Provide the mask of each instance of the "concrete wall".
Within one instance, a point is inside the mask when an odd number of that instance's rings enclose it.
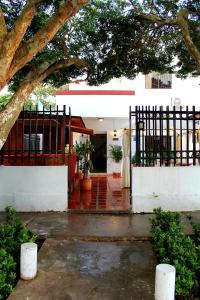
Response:
[[[200,167],[196,166],[191,167],[133,167],[132,186],[132,191],[133,199],[132,197],[133,204],[132,208],[134,213],[148,212],[152,212],[154,208],[161,207],[164,209],[174,211],[185,211],[200,210]]]
[[[97,87],[95,86],[89,86],[84,82],[77,84],[70,84],[69,89],[74,90],[135,90],[135,96],[123,96],[125,95],[118,96],[102,95],[104,96],[96,95],[69,95],[71,96],[59,95],[56,96],[56,104],[60,105],[64,104],[71,107],[73,115],[80,115],[83,117],[128,117],[129,110],[129,106],[142,105],[146,106],[147,105],[151,106],[155,105],[160,106],[160,105],[167,106],[165,105],[174,106],[174,98],[180,98],[181,105],[195,105],[199,108],[199,94],[200,92],[199,77],[195,78],[188,78],[183,80],[173,75],[172,84],[172,89],[145,89],[145,75],[139,74],[133,81],[125,78],[113,79],[109,83]]]
[[[67,210],[68,204],[68,188],[67,179],[68,181],[67,170],[68,170],[66,166],[15,166],[0,166],[0,211],[4,210],[6,206],[10,205],[18,211],[62,211]]]
[[[122,165],[122,161],[121,161],[118,163],[117,163],[111,158],[110,151],[110,146],[113,145],[118,145],[122,146],[122,130],[118,130],[117,132],[117,136],[118,140],[113,140],[113,131],[111,130],[110,129],[107,133],[107,174],[112,174],[113,172],[117,172],[121,173]]]

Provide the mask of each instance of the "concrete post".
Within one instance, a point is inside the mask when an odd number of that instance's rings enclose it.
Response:
[[[174,266],[167,264],[160,264],[156,266],[155,288],[155,300],[174,300],[175,298],[175,280],[176,270]]]
[[[20,275],[21,279],[25,280],[29,280],[34,278],[36,276],[37,270],[37,244],[33,243],[25,243],[21,245],[20,267]]]

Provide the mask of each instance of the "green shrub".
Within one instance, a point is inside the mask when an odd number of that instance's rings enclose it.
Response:
[[[193,239],[196,245],[199,246],[200,246],[200,223],[196,223],[192,221],[192,218],[190,218],[190,222],[192,226],[194,235],[193,234]]]
[[[16,272],[15,274],[16,268],[16,264],[13,259],[14,258],[5,251],[7,250],[1,249],[0,250],[0,300],[6,299],[8,296],[12,291],[16,276]]]
[[[154,209],[155,217],[151,219],[152,227],[152,239],[154,247],[159,263],[167,263],[176,266],[176,296],[178,296],[178,299],[194,299],[192,298],[195,294],[199,295],[197,291],[199,287],[198,283],[198,279],[200,268],[200,262],[199,257],[200,251],[200,247],[195,245],[195,244],[191,238],[184,235],[182,231],[181,218],[181,213],[164,212],[160,208],[155,210]]]
[[[111,157],[116,163],[120,162],[122,159],[122,146],[118,145],[109,145],[110,149],[109,149]]]
[[[11,292],[15,283],[17,269],[19,268],[20,250],[21,244],[27,242],[33,242],[36,240],[36,236],[32,233],[25,227],[23,225],[20,219],[16,216],[16,212],[12,207],[7,207],[5,211],[6,213],[6,224],[0,224],[0,300],[6,299]]]
[[[6,213],[6,224],[0,224],[0,248],[2,248],[6,250],[10,255],[12,255],[15,261],[19,261],[20,252],[20,248],[22,243],[30,242],[34,242],[36,240],[36,236],[32,233],[30,232],[28,228],[24,227],[21,220],[16,216],[16,212],[13,208],[9,207],[7,207],[5,211]]]

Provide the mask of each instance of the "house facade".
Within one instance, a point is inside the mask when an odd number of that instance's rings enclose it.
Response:
[[[199,150],[199,101],[198,96],[200,91],[199,78],[190,78],[183,80],[177,78],[173,75],[167,74],[162,75],[154,73],[146,76],[140,75],[134,80],[128,80],[124,78],[116,79],[112,80],[109,84],[98,87],[90,87],[84,82],[77,84],[71,84],[64,90],[57,92],[56,103],[60,105],[66,104],[71,106],[73,113],[80,114],[80,110],[86,126],[93,129],[95,137],[104,134],[106,142],[104,144],[107,156],[105,173],[110,174],[117,169],[111,158],[109,152],[109,145],[122,144],[124,129],[129,129],[130,125],[129,114],[130,105],[135,116],[135,107],[138,106],[138,110],[147,110],[146,120],[142,120],[147,128],[146,121],[148,117],[148,132],[141,134],[138,138],[136,130],[139,119],[131,118],[131,128],[132,132],[131,145],[131,150],[132,154],[143,153],[143,164],[140,164],[140,168],[132,168],[131,193],[132,208],[133,212],[152,212],[155,207],[161,206],[166,209],[179,210],[193,210],[200,209],[200,169],[195,156]],[[163,159],[162,155],[157,161],[154,166],[144,163],[147,149],[152,148],[151,152],[157,157],[162,150],[156,152],[155,148],[156,142],[158,145],[158,139],[162,139],[162,143],[159,147],[166,148],[166,151],[173,152],[173,168],[160,168],[163,164]],[[170,111],[175,120],[170,120],[163,114],[162,128],[153,126],[161,121],[157,117],[160,113],[156,114],[155,121],[151,120],[151,110],[160,110],[158,109]],[[137,149],[136,140],[143,144],[143,149]],[[180,110],[189,110],[186,118]],[[179,111],[179,120],[175,111]],[[122,167],[118,165],[119,171]]]
[[[161,207],[173,210],[193,210],[200,209],[200,171],[197,154],[200,150],[200,134],[199,130],[200,114],[198,99],[200,88],[198,78],[182,80],[170,75],[152,74],[146,76],[140,75],[134,80],[128,80],[124,78],[114,79],[108,84],[98,87],[89,87],[86,82],[71,84],[64,89],[57,91],[56,100],[57,110],[45,112],[44,110],[36,113],[28,112],[23,112],[12,129],[1,153],[0,180],[0,211],[7,205],[11,205],[20,211],[46,211],[50,210],[61,211],[68,209],[68,192],[72,182],[75,171],[75,163],[68,164],[69,159],[68,152],[72,150],[74,144],[90,138],[96,148],[92,158],[94,166],[94,173],[111,174],[115,172],[122,172],[122,177],[131,180],[121,187],[130,187],[131,208],[133,212],[152,212],[155,207]],[[110,145],[120,145],[123,149],[123,156],[122,163],[114,163],[110,155]],[[132,157],[135,153],[137,167],[130,167],[129,151]],[[174,159],[170,168],[162,168],[165,161],[169,162],[170,155]],[[65,111],[66,107],[71,107],[69,117]],[[74,159],[70,155],[70,162]]]
[[[65,104],[70,106],[73,114],[82,116],[87,128],[94,129],[94,134],[97,139],[100,135],[104,134],[104,152],[107,158],[105,173],[110,174],[117,168],[121,169],[121,166],[116,166],[110,157],[109,150],[109,145],[117,144],[122,145],[123,130],[129,128],[129,107],[141,106],[145,107],[160,106],[164,107],[169,106],[169,108],[189,105],[190,106],[195,105],[197,110],[200,105],[198,96],[200,92],[200,78],[190,78],[182,80],[173,75],[162,75],[155,73],[146,76],[141,74],[137,76],[134,80],[129,80],[125,78],[113,79],[107,84],[97,87],[88,86],[86,82],[71,84],[65,89],[57,91],[56,102],[58,106]],[[133,135],[132,146],[132,152],[135,153],[135,138]],[[78,136],[74,139],[78,141],[85,137]]]

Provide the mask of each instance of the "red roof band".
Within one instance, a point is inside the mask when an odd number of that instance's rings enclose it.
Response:
[[[133,90],[58,90],[56,93],[56,95],[132,95],[130,96],[135,95],[135,91]]]

